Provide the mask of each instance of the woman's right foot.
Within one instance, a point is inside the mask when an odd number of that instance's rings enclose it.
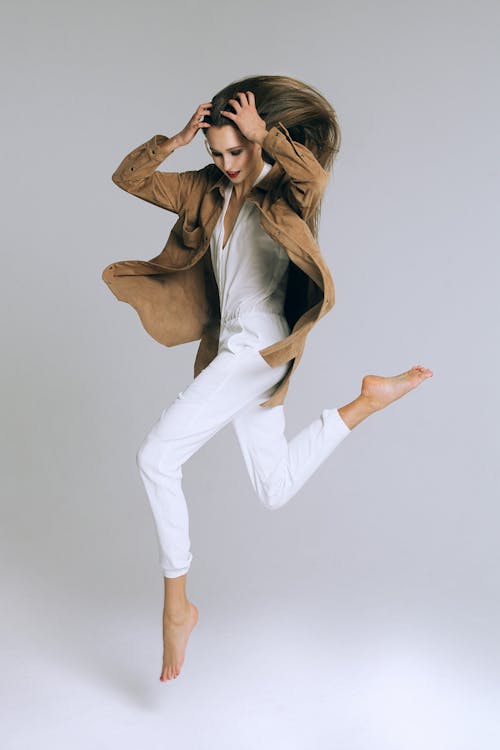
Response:
[[[163,619],[163,639],[164,645],[162,670],[160,680],[165,681],[177,678],[180,673],[185,657],[187,642],[192,631],[198,620],[198,610],[196,606],[189,601],[185,610],[175,615],[167,614],[164,610]]]

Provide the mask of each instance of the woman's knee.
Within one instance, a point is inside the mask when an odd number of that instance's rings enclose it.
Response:
[[[140,471],[151,478],[169,477],[177,479],[182,475],[182,468],[183,458],[179,453],[178,446],[176,446],[176,441],[165,437],[160,437],[152,430],[144,439],[136,452],[136,462]]]
[[[136,452],[136,462],[139,469],[145,470],[150,463],[152,459],[154,440],[148,435],[141,443],[138,448]]]
[[[261,484],[258,489],[258,495],[261,502],[267,510],[277,510],[283,506],[289,499],[289,498],[285,491],[285,488],[280,487],[280,488],[272,487]]]
[[[144,439],[140,445],[136,453],[136,462],[139,469],[149,474],[153,470],[158,470],[160,459],[167,459],[169,455],[168,442],[164,440],[160,441],[151,431]]]
[[[263,472],[252,472],[253,482],[256,493],[260,501],[266,509],[273,510],[277,510],[287,503],[291,496],[291,484],[288,480],[287,472],[283,470],[284,461],[281,461],[275,466],[273,471],[267,472],[264,476]]]
[[[274,496],[261,496],[260,499],[265,508],[272,511],[279,509],[281,507],[282,503],[279,502],[279,499]]]

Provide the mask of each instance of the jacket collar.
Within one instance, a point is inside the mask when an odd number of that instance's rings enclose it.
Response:
[[[259,189],[267,192],[270,188],[275,179],[275,177],[279,171],[279,166],[276,161],[271,167],[271,169],[264,176],[251,190]],[[220,175],[213,184],[208,187],[208,192],[218,188],[222,195],[224,195],[225,189],[230,182],[228,177],[217,169],[220,173]]]

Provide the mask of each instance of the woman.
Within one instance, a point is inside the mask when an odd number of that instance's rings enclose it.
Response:
[[[107,267],[102,276],[118,298],[135,306],[147,331],[166,346],[200,339],[192,382],[164,409],[138,449],[137,460],[156,524],[165,588],[163,619],[164,651],[160,681],[176,678],[180,673],[189,636],[197,621],[198,609],[186,598],[186,580],[191,561],[187,505],[182,489],[182,465],[228,422],[233,424],[255,492],[267,508],[276,509],[287,503],[357,424],[413,389],[433,373],[420,365],[393,377],[364,376],[358,398],[339,408],[327,408],[289,442],[285,436],[284,400],[292,374],[301,357],[308,331],[334,304],[333,282],[316,242],[321,199],[341,137],[333,108],[315,88],[284,76],[258,76],[234,82],[199,107],[182,130],[175,137],[156,136],[127,155],[113,175],[114,182],[128,192],[179,215],[164,251],[150,261],[122,261]],[[199,130],[204,130],[207,148],[214,162],[197,171],[159,172],[157,166],[176,149],[190,143]]]

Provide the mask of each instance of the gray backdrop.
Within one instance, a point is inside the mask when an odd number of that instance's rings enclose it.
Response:
[[[261,2],[252,3],[68,2],[5,2],[2,22],[3,362],[3,651],[2,745],[6,748],[139,748],[174,742],[178,749],[296,750],[322,746],[347,750],[439,750],[492,747],[499,742],[498,366],[497,351],[498,213],[498,6],[492,2]],[[175,216],[122,192],[110,176],[125,154],[156,133],[171,135],[181,129],[199,104],[236,77],[260,73],[293,75],[318,87],[338,111],[344,141],[323,204],[320,243],[336,284],[336,306],[313,330],[285,403],[289,437],[328,407],[355,399],[364,373],[395,374],[418,362],[434,370],[434,377],[384,411],[361,423],[291,502],[276,514],[266,510],[254,496],[231,425],[216,435],[184,466],[184,488],[189,501],[193,561],[187,592],[201,612],[178,680],[160,683],[162,582],[152,516],[135,462],[136,449],[164,406],[190,381],[197,342],[168,350],[146,335],[134,310],[115,299],[99,276],[106,264],[123,259],[147,259],[161,251]],[[208,160],[200,137],[170,158],[168,170],[201,168]]]

